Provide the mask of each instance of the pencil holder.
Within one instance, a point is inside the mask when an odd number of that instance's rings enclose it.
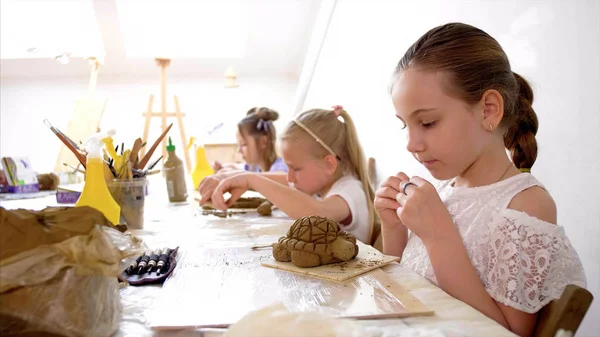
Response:
[[[144,206],[148,181],[144,178],[137,178],[139,179],[127,180],[113,180],[108,186],[108,188],[115,201],[120,205],[121,209],[120,222],[126,224],[129,229],[142,229],[144,222]]]

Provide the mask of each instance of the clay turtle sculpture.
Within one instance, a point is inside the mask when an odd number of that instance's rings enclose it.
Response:
[[[290,261],[299,267],[314,267],[326,264],[339,262],[348,261],[356,257],[358,253],[358,248],[355,237],[341,230],[338,223],[325,217],[317,216],[308,216],[297,219],[290,228],[286,236],[281,237],[278,242],[273,244],[273,256],[277,261],[286,262]]]

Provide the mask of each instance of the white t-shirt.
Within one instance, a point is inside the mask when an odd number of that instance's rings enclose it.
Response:
[[[348,204],[352,218],[350,225],[344,225],[340,224],[343,230],[353,235],[359,240],[366,244],[370,244],[369,231],[369,218],[367,198],[360,180],[351,175],[346,175],[336,181],[326,195],[320,199],[324,199],[330,196],[337,195],[341,197]]]

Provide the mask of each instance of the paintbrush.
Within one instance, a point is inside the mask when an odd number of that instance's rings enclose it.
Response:
[[[66,163],[63,163],[63,165],[72,169],[73,169],[73,172],[77,172],[85,174],[86,172],[82,170],[81,171],[78,167],[74,167]]]
[[[60,130],[52,126],[50,122],[46,119],[45,118],[44,122],[55,134],[59,134],[63,136],[76,150],[81,151],[77,143],[76,143]]]
[[[173,123],[171,123],[163,132],[148,151],[146,154],[142,159],[139,164],[136,168],[139,169],[143,169],[150,159],[153,153],[166,135],[173,125]]]
[[[149,165],[147,169],[145,170],[147,171],[152,170],[160,161],[163,157],[162,154],[156,161]]]
[[[43,121],[63,143],[77,158],[78,160],[85,169],[86,165],[86,157],[82,154],[80,153],[76,144],[57,129],[52,126],[47,119]]]

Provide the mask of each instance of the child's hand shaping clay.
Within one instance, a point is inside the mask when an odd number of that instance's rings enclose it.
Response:
[[[201,196],[201,200],[200,203],[201,205],[211,200],[211,195],[222,179],[217,175],[213,175],[203,178],[198,188],[198,190]]]
[[[413,177],[409,180],[404,180],[399,184],[401,191],[397,194],[396,199],[400,206],[397,210],[398,217],[407,228],[421,239],[426,245],[433,241],[445,237],[449,230],[456,230],[453,220],[447,209],[441,200],[434,186],[425,179],[418,177]]]
[[[401,192],[400,185],[402,181],[408,181],[409,177],[401,171],[394,176],[391,176],[382,182],[375,195],[374,204],[375,208],[379,215],[384,226],[395,227],[402,225],[402,222],[398,216],[397,209],[401,206],[396,199],[396,196]]]
[[[236,200],[240,198],[242,194],[248,190],[249,188],[248,178],[249,174],[245,173],[246,174],[239,174],[222,180],[214,190],[211,196],[206,200],[211,200],[215,207],[220,210],[225,210],[233,204]],[[226,202],[224,199],[224,195],[227,191],[232,195]]]

